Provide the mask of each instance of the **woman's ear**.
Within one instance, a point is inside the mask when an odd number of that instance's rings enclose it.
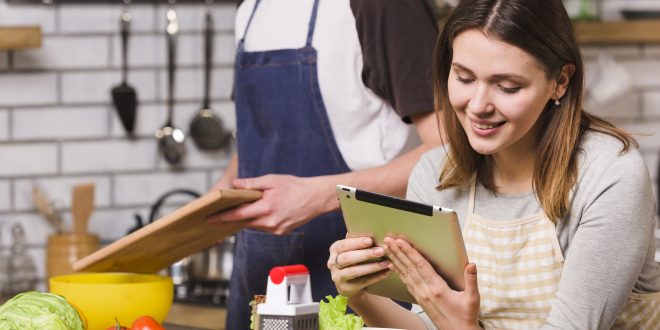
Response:
[[[562,68],[559,75],[557,79],[557,85],[555,91],[555,95],[559,98],[563,97],[567,89],[572,76],[576,70],[576,66],[573,64],[565,64]]]

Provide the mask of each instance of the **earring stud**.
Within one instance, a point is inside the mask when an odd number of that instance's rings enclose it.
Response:
[[[560,103],[559,99],[556,99],[554,103],[555,103],[556,106],[560,106],[561,103]]]

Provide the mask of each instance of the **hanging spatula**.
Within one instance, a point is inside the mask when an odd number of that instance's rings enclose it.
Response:
[[[128,135],[132,137],[135,124],[136,111],[138,103],[137,98],[137,94],[134,88],[127,83],[128,65],[128,61],[127,57],[128,51],[128,39],[132,17],[126,10],[122,14],[120,23],[121,27],[122,59],[122,82],[113,88],[111,93],[114,105],[118,113],[121,122]]]
[[[94,183],[87,183],[74,186],[71,210],[73,217],[73,233],[79,235],[83,235],[87,233],[87,224],[94,207],[94,191],[95,187]]]

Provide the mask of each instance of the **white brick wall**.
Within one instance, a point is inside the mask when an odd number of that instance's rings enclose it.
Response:
[[[660,90],[658,91],[648,92],[644,94],[643,105],[642,113],[644,117],[648,118],[652,118],[656,120],[660,120]]]
[[[122,10],[122,6],[108,5],[73,5],[68,4],[59,6],[59,18],[60,32],[75,34],[84,34],[115,33],[119,27],[119,20]],[[136,32],[151,32],[155,31],[155,13],[152,5],[133,5],[128,8],[133,18],[131,29]]]
[[[9,135],[9,112],[6,110],[0,110],[0,142],[8,139]]]
[[[63,69],[78,68],[89,69],[107,67],[109,62],[109,39],[96,36],[92,37],[88,36],[82,37],[53,37],[44,38],[41,48],[21,51],[16,52],[14,64],[14,68],[19,69]]]
[[[176,71],[175,93],[176,99],[189,100],[200,100],[203,93],[203,71],[200,69],[180,69]],[[216,68],[213,72],[211,80],[212,87],[211,94],[211,98],[217,98],[228,99],[231,94],[233,74],[233,69],[229,68]],[[161,85],[160,95],[166,96],[167,86],[167,82]],[[166,71],[162,71],[160,81],[166,82]]]
[[[660,60],[656,58],[654,59],[642,59],[621,61],[622,64],[626,66],[633,76],[633,79],[637,88],[654,88],[656,89],[660,88],[660,75],[657,73],[660,72]]]
[[[61,80],[62,86],[62,101],[67,104],[74,103],[100,103],[109,104],[111,101],[111,89],[121,82],[121,76],[118,70],[112,70],[114,71],[72,72],[63,73]],[[135,70],[129,73],[129,84],[136,89],[140,101],[153,101],[157,99],[156,92],[156,76],[154,70]]]
[[[46,34],[54,33],[56,30],[56,11],[52,7],[44,6],[13,6],[9,5],[3,0],[0,4],[0,25],[37,25],[41,26],[42,31]]]
[[[13,194],[14,206],[14,210],[19,211],[35,211],[36,209],[32,199],[32,188],[36,185],[48,196],[52,199],[58,209],[65,210],[71,206],[72,189],[76,184],[91,183],[95,183],[94,202],[95,207],[103,208],[111,206],[111,180],[109,176],[105,175],[103,176],[63,176],[47,177],[24,179],[18,179],[14,181],[14,190]]]
[[[28,176],[37,175],[49,175],[57,173],[57,145],[53,143],[42,143],[38,144],[0,144],[0,158],[2,161],[0,168],[0,177]]]
[[[155,139],[146,139],[136,141],[124,140],[90,141],[65,143],[62,147],[62,172],[66,174],[141,171],[153,169],[154,165],[158,158],[157,151],[157,145]]]
[[[95,210],[90,220],[89,231],[99,235],[107,243],[123,236],[135,223],[134,214],[139,213],[146,219],[151,204],[163,193],[174,188],[187,188],[205,193],[226,166],[230,150],[210,153],[198,151],[191,140],[187,141],[188,152],[181,167],[174,171],[158,154],[154,132],[164,124],[166,115],[165,44],[164,30],[166,5],[140,4],[130,6],[133,22],[129,53],[129,82],[137,91],[139,100],[134,139],[127,139],[112,103],[110,89],[120,83],[121,51],[118,27],[122,5],[10,5],[0,0],[0,25],[40,25],[44,33],[42,48],[9,52],[0,50],[0,229],[0,245],[8,246],[12,242],[9,229],[15,222],[25,226],[29,245],[28,252],[35,260],[40,276],[44,275],[45,258],[44,249],[47,237],[54,230],[37,212],[31,197],[32,186],[37,185],[54,201],[67,226],[71,226],[70,206],[73,185],[87,182],[95,182]],[[202,82],[202,18],[207,6],[200,4],[177,5],[182,31],[179,41],[175,124],[186,132],[191,119],[201,106]],[[229,99],[234,55],[233,20],[235,4],[218,4],[211,6],[216,24],[212,103],[230,130],[234,127],[233,105]],[[170,209],[190,200],[184,196],[167,201]],[[43,281],[38,288],[44,288]]]
[[[116,205],[123,206],[131,206],[152,203],[160,197],[164,193],[173,189],[182,188],[204,193],[206,190],[206,176],[204,172],[185,172],[187,173],[164,174],[160,173],[154,174],[143,173],[139,174],[126,175],[116,178],[113,197]],[[168,199],[168,202],[175,201],[189,201],[193,198],[188,198],[184,195],[183,197]]]
[[[11,124],[12,128],[12,139],[16,141],[23,140],[61,139],[82,138],[101,138],[107,136],[109,131],[108,118],[109,107],[86,107],[72,107],[62,108],[58,107],[44,108],[33,108],[17,109],[13,111]],[[81,126],[80,123],[86,123]]]
[[[203,24],[206,10],[206,6],[200,6],[189,4],[180,4],[175,7],[180,26],[180,32],[200,32],[203,28]],[[219,10],[212,11],[215,28],[222,31],[232,31],[234,27],[235,4],[221,4],[218,6]],[[156,15],[157,27],[164,27],[166,24],[166,12],[169,6],[165,5],[160,5]]]
[[[0,102],[0,106],[40,105],[43,104],[52,104],[58,102],[57,89],[57,76],[53,73],[23,73],[21,74],[11,73],[9,74],[0,74]]]
[[[7,211],[9,211],[11,206],[11,191],[10,184],[9,180],[0,180],[0,212]]]
[[[137,35],[131,34],[128,45],[128,60],[129,70],[135,67],[161,67],[165,65],[165,60],[166,56],[165,49],[165,36],[151,35]],[[112,37],[112,45],[113,51],[111,64],[115,68],[120,68],[122,59],[121,48],[121,42],[119,36]],[[182,51],[179,57],[183,57],[188,51]],[[177,63],[182,63],[182,59]]]

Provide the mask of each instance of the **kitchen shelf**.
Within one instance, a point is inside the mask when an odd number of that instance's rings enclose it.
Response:
[[[603,45],[626,44],[660,43],[660,19],[647,19],[643,20],[614,21],[606,22],[574,22],[574,26],[579,44],[599,44]]]
[[[42,38],[41,27],[37,26],[0,26],[0,50],[26,49],[29,48],[37,48],[41,47]]]

